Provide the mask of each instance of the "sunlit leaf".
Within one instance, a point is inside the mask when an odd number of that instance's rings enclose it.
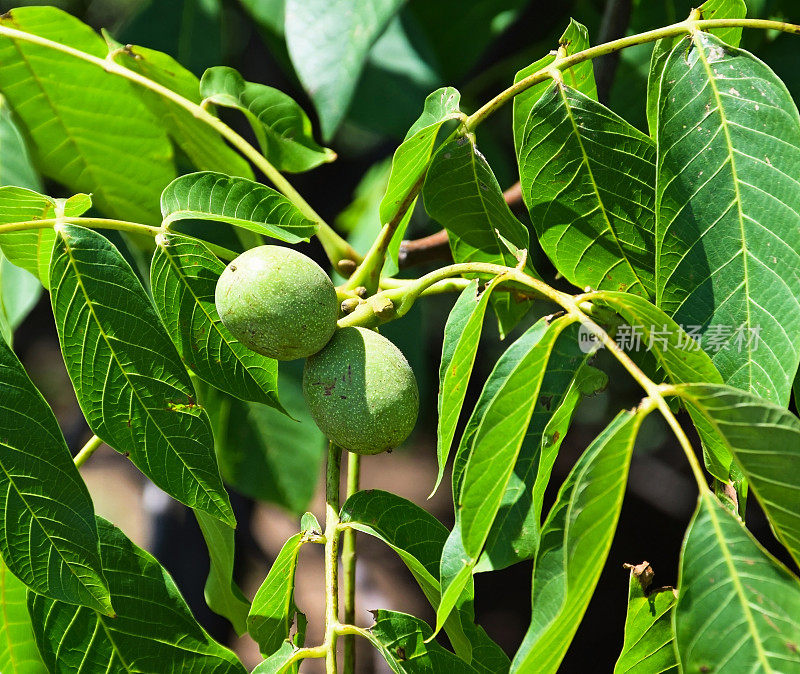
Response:
[[[246,116],[257,138],[262,151],[267,158],[277,169],[289,172],[302,172],[336,159],[336,153],[329,149],[319,146],[314,139],[311,122],[305,112],[291,97],[277,89],[261,84],[246,81],[235,69],[223,65],[207,69],[200,83],[200,92],[203,98],[215,104],[239,110]]]
[[[175,176],[172,147],[160,121],[147,108],[130,82],[106,72],[102,68],[53,49],[0,35],[0,90],[8,101],[31,142],[30,148],[37,167],[43,175],[63,184],[71,191],[92,193],[95,204],[107,215],[140,222],[158,221],[157,202],[159,193]],[[101,59],[109,53],[105,41],[88,26],[55,7],[20,7],[1,15],[0,25],[50,39]]]
[[[198,406],[189,376],[144,290],[129,265],[109,241],[94,231],[72,225],[63,225],[57,229],[50,271],[52,306],[65,363],[83,413],[92,431],[117,451],[126,453],[132,462],[159,487],[178,500],[235,526],[235,521],[213,453],[213,440],[206,412]]]
[[[784,544],[796,562],[800,563],[800,512],[792,506],[800,500],[800,420],[792,413],[772,403],[728,386],[705,384],[693,384],[677,387],[676,391],[684,401],[704,417],[732,455],[762,507],[779,540]]]
[[[9,674],[47,674],[47,670],[42,660],[37,648],[26,604],[27,588],[8,569],[0,558],[0,615],[4,616],[0,623],[0,671]]]
[[[210,674],[242,674],[246,671],[234,654],[213,640],[195,620],[173,580],[156,559],[126,538],[118,528],[103,519],[97,518],[104,572],[108,580],[117,617],[109,618],[85,608],[78,608],[31,593],[27,599],[38,647],[51,674],[73,674],[80,671],[99,671],[113,673],[144,672],[195,671]]]
[[[626,291],[645,296],[654,295],[654,259],[655,147],[652,140],[607,108],[570,86],[555,83],[536,101],[520,131],[518,157],[523,198],[542,246],[557,268],[569,281],[580,287]]]
[[[704,492],[684,541],[678,585],[679,595],[674,611],[675,644],[681,669],[685,672],[719,671],[792,674],[800,671],[800,582],[762,548],[736,518],[708,492]]]
[[[528,88],[513,99],[513,124],[515,147],[518,154],[524,139],[524,129],[533,106],[544,94],[551,83],[549,79]],[[592,62],[584,61],[563,72],[564,82],[592,99],[597,100],[597,93]],[[588,28],[571,18],[569,25],[559,40],[559,44],[566,56],[589,48]],[[515,83],[550,65],[556,58],[551,52],[518,72],[513,79]]]
[[[305,533],[298,533],[287,540],[274,562],[266,578],[256,593],[247,620],[247,629],[252,638],[256,641],[263,656],[269,656],[276,652],[288,637],[295,616],[294,593],[295,576],[300,549],[307,539]]]
[[[281,410],[277,395],[278,362],[254,352],[240,344],[221,322],[215,304],[214,296],[217,281],[225,266],[202,242],[182,236],[166,234],[158,237],[151,267],[151,286],[155,305],[185,365],[200,377],[215,387],[241,399],[263,403]]]
[[[614,670],[614,674],[679,674],[673,645],[672,610],[676,600],[676,592],[670,587],[652,589],[648,586],[652,578],[652,569],[648,565],[639,573],[639,567],[631,568],[623,648]]]
[[[227,618],[231,623],[239,636],[247,631],[246,619],[250,609],[250,604],[234,581],[234,557],[235,553],[234,530],[228,525],[212,517],[201,511],[195,510],[195,514],[209,552],[210,568],[204,591],[207,605],[215,612]]]
[[[286,42],[292,62],[300,80],[314,102],[321,124],[323,137],[326,141],[331,138],[345,117],[369,50],[402,5],[403,0],[342,0],[332,3],[327,0],[287,0],[285,7],[285,28]]]
[[[93,506],[88,491],[75,466],[53,412],[28,377],[21,364],[4,340],[0,340],[0,514],[0,552],[8,569],[26,585],[43,595],[111,614],[112,608],[106,581],[103,576]]]
[[[213,172],[198,172],[179,177],[168,185],[161,196],[161,209],[165,224],[187,219],[194,220],[208,220],[221,222],[291,243],[307,240],[316,232],[317,224],[303,216],[291,201],[273,189],[252,181]]]
[[[795,235],[800,225],[800,184],[794,176],[800,159],[800,116],[786,89],[768,67],[747,52],[731,48],[713,35],[697,32],[677,42],[665,65],[659,98],[656,252],[657,280],[657,304],[680,324],[701,326],[703,349],[709,354],[725,382],[786,406],[800,356],[797,336],[800,332],[800,278],[784,270],[800,268],[800,243]]]
[[[247,161],[227,144],[217,131],[185,109],[162,95],[140,87],[136,92],[154,115],[158,118],[171,139],[186,155],[190,162],[199,170],[211,170],[252,179],[253,173]],[[197,77],[166,53],[140,46],[119,44],[106,34],[112,60],[161,85],[196,104],[201,104],[200,83]]]
[[[531,622],[524,639],[512,662],[511,672],[537,671],[545,674],[557,671],[590,600],[603,568],[615,532],[625,490],[630,459],[637,433],[646,411],[622,411],[585,451],[566,479],[542,529],[541,544],[534,563]]]
[[[0,225],[55,218],[57,216],[80,216],[92,206],[91,198],[84,194],[79,194],[65,200],[51,198],[28,189],[11,186],[0,187]],[[0,233],[0,246],[9,261],[36,276],[45,288],[49,288],[49,265],[54,236],[52,227],[37,229]]]

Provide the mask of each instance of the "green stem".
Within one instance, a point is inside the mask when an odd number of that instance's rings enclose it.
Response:
[[[83,447],[74,458],[74,463],[77,468],[80,468],[104,442],[97,436],[93,435],[87,443]]]
[[[344,578],[344,622],[352,625],[355,621],[356,569],[356,532],[352,529],[348,529],[343,532],[342,555],[342,562]],[[352,452],[348,454],[348,466],[346,499],[359,492],[361,455]],[[355,674],[355,640],[354,635],[346,635],[344,639],[344,657],[343,666],[344,674]]]
[[[635,35],[628,36],[577,52],[571,55],[559,56],[547,66],[520,80],[497,95],[468,117],[464,123],[466,131],[471,131],[489,116],[517,95],[534,85],[551,78],[554,69],[561,71],[588,60],[619,51],[625,48],[661,39],[682,35],[696,29],[701,30],[729,27],[751,28],[780,31],[800,35],[800,25],[777,21],[758,19],[723,19],[695,20],[691,19]]]
[[[284,195],[308,218],[318,224],[317,235],[333,265],[336,266],[343,258],[358,261],[360,257],[345,240],[340,237],[316,212],[294,188],[288,180],[250,143],[218,118],[199,105],[164,86],[137,73],[107,58],[101,58],[37,35],[0,25],[0,34],[14,40],[24,41],[61,52],[97,66],[109,73],[119,76],[160,95],[191,113],[195,118],[211,127],[253,163],[273,184]]]
[[[337,674],[337,634],[336,629],[339,623],[338,580],[339,517],[340,501],[340,478],[342,450],[331,442],[329,446],[326,474],[326,500],[325,549],[324,553],[325,569],[326,610],[325,619],[326,674]]]
[[[0,234],[10,233],[37,229],[52,228],[59,224],[74,224],[93,229],[107,229],[156,237],[166,232],[163,228],[127,221],[103,218],[83,217],[61,217],[18,222],[0,225]],[[202,242],[206,246],[216,255],[224,260],[232,260],[237,257],[238,253],[185,233],[180,232],[180,235]]]

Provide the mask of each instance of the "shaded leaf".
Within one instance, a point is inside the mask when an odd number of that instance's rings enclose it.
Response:
[[[143,88],[138,88],[138,94],[169,135],[170,139],[184,152],[192,164],[199,170],[211,170],[252,179],[253,173],[248,162],[227,144],[217,131],[185,109],[164,96]],[[120,44],[104,33],[111,58],[117,63],[163,86],[195,104],[201,104],[200,82],[195,75],[166,53],[140,46]]]
[[[511,672],[528,672],[533,668],[542,674],[556,672],[585,612],[599,578],[612,542],[626,486],[629,463],[637,433],[646,411],[621,411],[585,451],[566,479],[542,529],[541,544],[534,563],[532,597],[533,612],[530,625],[523,641],[512,662]]]
[[[294,603],[294,583],[298,557],[301,547],[306,541],[306,534],[298,533],[287,540],[275,560],[266,578],[256,593],[247,618],[247,631],[258,644],[261,654],[266,657],[275,653],[289,636],[296,610]]]
[[[779,672],[790,674],[800,670],[800,582],[758,544],[737,519],[726,510],[709,492],[705,491],[700,498],[697,510],[687,532],[682,551],[679,579],[679,596],[674,611],[675,644],[681,669],[686,672],[717,671],[768,673]]]
[[[202,242],[184,236],[166,234],[158,236],[150,272],[151,287],[156,307],[185,365],[197,375],[213,386],[243,400],[263,403],[280,410],[277,393],[278,366],[276,361],[256,353],[240,344],[222,323],[216,309],[214,296],[217,281],[225,266]]]
[[[298,369],[286,368],[279,378],[282,401],[292,417],[260,404],[245,403],[214,390],[209,390],[202,398],[212,420],[217,455],[223,479],[243,495],[260,500],[277,504],[295,514],[301,514],[308,508],[315,491],[327,442],[313,422],[302,396]]]
[[[54,199],[24,188],[6,186],[0,188],[0,225],[55,218],[62,216],[80,216],[92,206],[90,195],[79,194],[67,199]],[[49,269],[50,257],[55,237],[51,226],[47,228],[0,233],[0,247],[9,261],[36,276],[45,288],[49,288]]]
[[[284,641],[278,650],[262,662],[253,670],[252,674],[282,674],[290,671],[292,658],[297,648],[289,641]]]
[[[161,210],[165,225],[181,220],[208,220],[221,222],[291,243],[307,240],[316,232],[317,224],[304,217],[291,201],[273,189],[252,181],[213,172],[198,172],[179,177],[166,187],[161,196]]]
[[[554,83],[533,105],[521,131],[518,157],[523,198],[542,246],[558,270],[572,283],[580,287],[626,291],[645,296],[654,295],[654,219],[655,147],[652,140],[607,108],[569,86]]]
[[[524,139],[524,129],[533,106],[543,96],[550,86],[550,80],[545,80],[527,89],[513,98],[513,125],[515,148],[518,155]],[[564,81],[570,86],[592,99],[597,100],[597,94],[592,61],[584,61],[563,72]],[[571,55],[590,47],[587,28],[572,18],[569,24],[559,40],[559,47],[564,50],[565,55]],[[514,78],[515,83],[550,65],[555,59],[555,55],[551,53],[519,71]]]
[[[40,594],[74,604],[85,605],[109,615],[113,612],[106,580],[103,576],[99,551],[99,542],[90,495],[74,464],[56,419],[49,406],[30,380],[19,361],[5,341],[0,340],[0,509],[3,515],[0,525],[0,552],[8,569],[26,585]]]
[[[195,671],[207,674],[242,674],[246,671],[233,653],[211,639],[194,618],[171,577],[155,558],[132,543],[115,526],[101,518],[97,518],[104,572],[108,580],[116,612],[116,618],[109,618],[84,608],[78,608],[29,593],[28,605],[38,646],[49,671],[55,674],[73,674],[79,671],[102,671],[111,674],[135,672]]]
[[[234,526],[235,521],[213,453],[213,440],[206,412],[198,406],[189,376],[145,292],[131,268],[109,241],[94,231],[72,225],[60,225],[56,231],[56,241],[50,268],[52,306],[65,363],[82,411],[92,431],[119,452],[125,452],[134,464],[160,488],[184,504],[204,511]]]
[[[525,252],[530,248],[528,229],[514,216],[505,200],[501,189],[485,158],[478,150],[470,135],[445,142],[434,155],[425,180],[423,195],[426,211],[447,230],[450,247],[455,262],[483,262],[512,267],[518,266],[518,260],[507,244]],[[512,292],[492,296],[492,305],[499,319],[501,338],[505,336],[531,307],[531,301],[516,300]],[[535,277],[539,276],[530,264],[526,264],[526,271]]]
[[[332,3],[327,0],[287,0],[285,6],[285,27],[286,42],[293,65],[302,84],[314,102],[320,120],[323,138],[329,140],[344,119],[369,50],[402,5],[404,0],[338,0]]]
[[[175,176],[172,148],[159,120],[147,108],[130,82],[106,72],[102,68],[51,48],[0,35],[0,89],[7,99],[31,143],[30,148],[37,167],[43,175],[63,184],[73,192],[90,192],[98,208],[108,215],[140,222],[158,221],[156,206],[159,193]],[[46,38],[101,59],[106,57],[108,50],[104,40],[88,26],[61,10],[51,7],[20,7],[0,16],[0,25]]]
[[[633,567],[630,576],[624,640],[621,654],[614,668],[614,674],[679,674],[673,643],[672,614],[677,595],[672,588],[666,587],[649,590],[646,576],[637,574],[638,567]],[[648,564],[645,573],[652,575],[652,571]]]
[[[250,609],[250,604],[234,581],[234,560],[235,550],[234,531],[231,527],[201,511],[195,510],[194,512],[207,546],[210,560],[209,574],[204,589],[204,594],[207,605],[216,613],[225,617],[231,622],[238,636],[242,636],[247,630],[246,620]]]
[[[800,245],[795,234],[800,224],[800,184],[794,176],[800,159],[800,116],[784,85],[765,65],[747,52],[733,49],[714,36],[698,32],[677,42],[665,65],[659,101],[656,254],[657,278],[657,304],[680,324],[701,326],[702,345],[727,383],[786,406],[800,356],[795,336],[800,330],[800,277],[782,272],[800,266]]]
[[[9,262],[0,249],[0,338],[4,339],[8,344],[12,344],[13,333],[27,316],[36,304],[41,294],[41,285],[33,275]]]
[[[41,191],[41,181],[33,166],[31,157],[24,139],[14,119],[7,100],[0,94],[0,185],[11,185]]]
[[[278,170],[290,172],[302,172],[336,159],[336,153],[317,144],[313,137],[312,125],[307,115],[291,97],[277,89],[261,84],[246,81],[234,68],[222,66],[207,69],[200,82],[200,92],[203,98],[215,104],[239,110],[246,116],[256,136],[263,154]]]
[[[0,670],[6,674],[47,674],[47,670],[38,652],[26,603],[27,588],[7,568],[0,559],[0,613],[4,617],[0,624]]]

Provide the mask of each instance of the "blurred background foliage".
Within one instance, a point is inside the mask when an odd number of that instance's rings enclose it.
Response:
[[[512,82],[515,73],[551,50],[572,16],[587,26],[593,44],[684,19],[694,3],[682,0],[409,0],[369,50],[340,126],[324,143],[338,154],[337,160],[291,179],[316,210],[364,253],[379,229],[378,206],[385,188],[392,153],[420,112],[426,95],[440,86],[453,85],[462,93],[461,109],[469,113]],[[319,479],[323,441],[306,414],[298,386],[299,364],[281,364],[281,398],[300,423],[292,422],[271,409],[228,399],[214,402],[214,390],[205,391],[219,443],[223,475],[231,489],[240,524],[237,534],[241,585],[253,592],[284,539],[295,530],[298,515],[309,508],[320,514]],[[3,12],[20,5],[56,5],[98,29],[105,28],[116,40],[167,52],[200,78],[206,68],[222,64],[236,68],[247,80],[273,86],[293,96],[315,121],[315,108],[292,65],[284,28],[284,0],[70,0],[43,2],[1,2]],[[618,654],[625,616],[628,575],[621,564],[650,561],[660,584],[676,583],[679,544],[696,495],[682,458],[654,414],[641,433],[622,516],[609,563],[576,639],[585,647],[568,653],[562,671],[609,671]],[[203,589],[209,563],[195,520],[180,506],[144,484],[126,462],[106,447],[84,470],[100,514],[120,524],[135,541],[151,550],[173,574],[200,621],[216,638],[233,643],[246,660],[257,657],[252,644],[236,641],[226,621],[204,608]],[[423,398],[420,422],[406,448],[364,461],[363,487],[388,488],[423,505],[450,527],[453,514],[446,481],[434,500],[424,501],[435,476],[436,391],[443,325],[454,298],[437,296],[417,305],[405,320],[385,326],[384,333],[399,345],[415,368]],[[30,373],[54,408],[74,451],[90,436],[64,371],[47,301],[45,297],[17,330],[15,344]],[[476,577],[478,622],[511,654],[521,640],[529,618],[530,563]],[[378,543],[361,539],[359,623],[369,624],[368,608],[393,608],[432,618],[403,565]],[[635,405],[641,393],[601,351],[597,364],[611,374],[609,390],[585,401],[562,448],[548,495],[550,501],[575,459],[621,405]],[[652,43],[594,61],[600,100],[644,131],[647,77]],[[800,51],[796,37],[748,30],[741,44],[770,65],[800,101]],[[478,143],[504,189],[518,180],[511,130],[510,105],[481,125]],[[321,612],[321,561],[309,550],[299,571],[297,602],[311,619],[310,640],[315,641],[314,617]],[[508,342],[498,342],[496,329],[488,329],[465,406],[473,404],[491,367]],[[798,0],[748,0],[749,16],[800,21]],[[412,239],[440,229],[418,207],[407,236]],[[249,139],[253,136],[243,116],[220,107],[219,116]],[[752,500],[751,529],[769,546],[766,523]],[[139,250],[113,233],[111,237],[134,264],[147,260]],[[361,671],[383,671],[367,650],[360,659]],[[321,249],[313,243],[304,250],[324,264]],[[538,316],[529,316],[507,340],[513,339]],[[66,196],[58,185],[44,185],[52,196]],[[552,276],[540,254],[536,265]],[[405,272],[424,273],[426,266]]]

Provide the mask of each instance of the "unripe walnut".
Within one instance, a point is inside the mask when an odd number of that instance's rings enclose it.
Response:
[[[419,405],[418,387],[412,369],[400,350],[390,341],[374,331],[358,327],[348,327],[338,330],[325,348],[306,361],[303,377],[304,396],[316,424],[331,441],[343,448],[359,454],[375,454],[397,447],[409,436],[416,422]]]
[[[240,342],[254,351],[279,360],[290,360],[306,357],[322,349],[334,333],[339,312],[339,304],[333,283],[321,267],[305,255],[287,247],[265,245],[248,250],[240,255],[228,265],[218,280],[215,296],[217,310],[223,323]]]

